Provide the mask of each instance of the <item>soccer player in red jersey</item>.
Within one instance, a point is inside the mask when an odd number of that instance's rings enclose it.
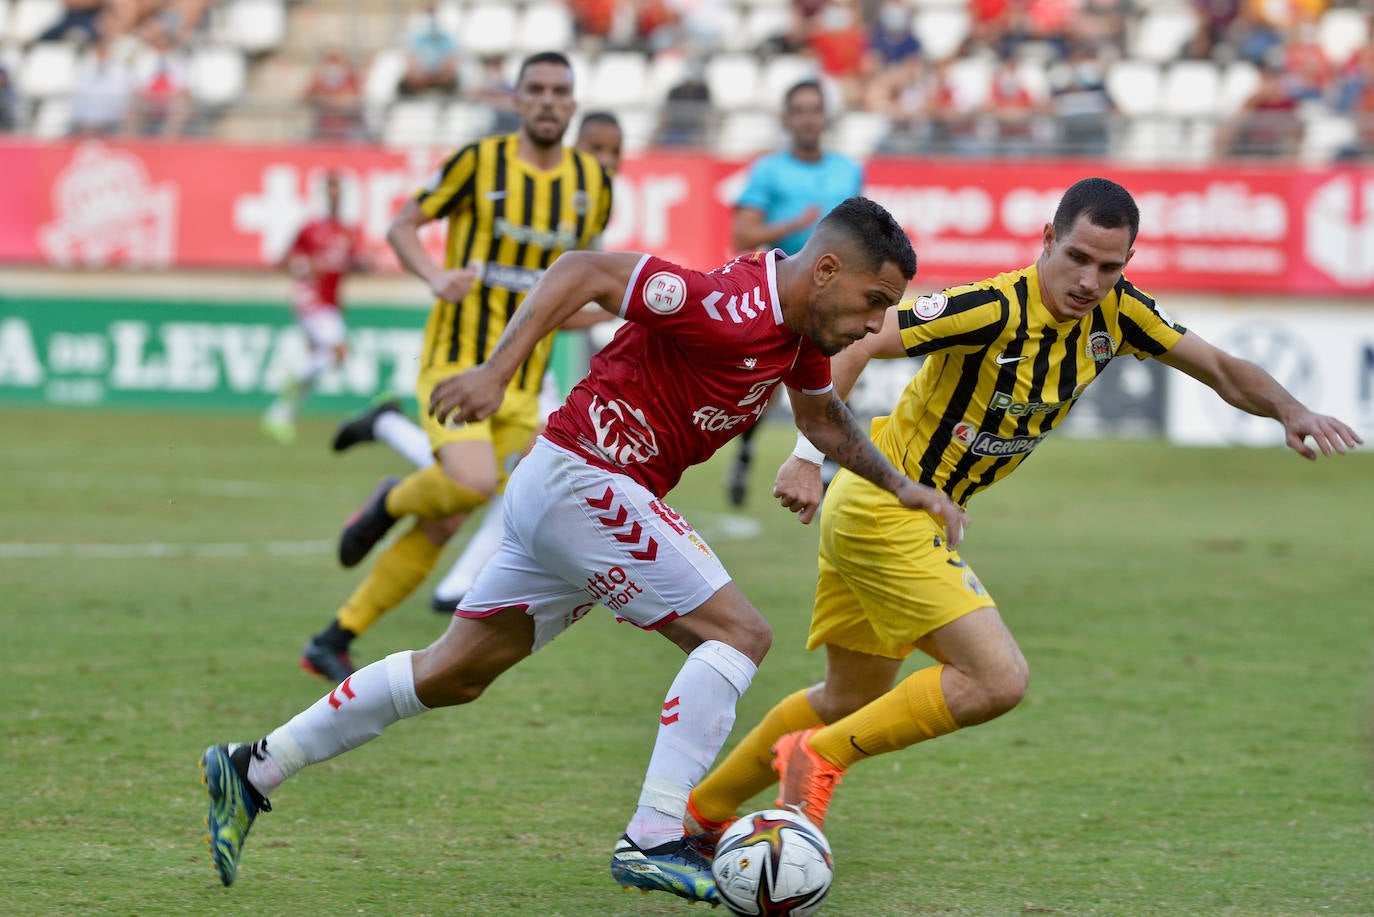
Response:
[[[688,796],[722,746],[735,718],[735,707],[771,643],[770,626],[736,586],[708,544],[664,499],[687,467],[704,461],[759,418],[778,384],[786,385],[799,430],[842,465],[894,495],[903,506],[938,516],[952,545],[960,542],[966,516],[946,495],[908,479],[880,454],[833,390],[828,357],[880,327],[886,310],[900,299],[917,266],[909,240],[887,210],[864,198],[849,198],[827,214],[797,256],[754,252],[707,273],[690,270],[647,254],[568,252],[555,261],[517,309],[485,362],[436,382],[429,406],[436,421],[452,425],[481,421],[497,411],[509,383],[536,344],[590,300],[627,320],[512,474],[506,493],[503,544],[462,601],[446,633],[425,650],[397,653],[359,670],[318,702],[252,745],[215,744],[202,759],[209,792],[212,853],[225,885],[233,881],[245,836],[269,794],[299,770],[357,747],[397,721],[438,707],[472,702],[500,675],[600,605],[641,629],[659,631],[688,655],[665,695],[658,734],[634,815],[612,855],[611,874],[622,887],[666,891],[691,901],[718,902],[708,863],[687,841],[682,827]]]
[[[324,216],[308,221],[299,231],[283,261],[293,280],[291,303],[294,316],[305,334],[309,347],[308,360],[288,382],[264,415],[262,423],[264,432],[283,443],[290,443],[295,438],[294,416],[322,372],[342,362],[345,354],[345,328],[339,294],[343,275],[354,270],[365,270],[368,266],[362,254],[358,231],[342,221],[340,213],[341,188],[339,175],[331,172],[325,178],[327,211]]]

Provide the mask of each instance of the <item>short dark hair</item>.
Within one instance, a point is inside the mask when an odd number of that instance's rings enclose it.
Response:
[[[572,72],[573,68],[571,62],[567,56],[560,52],[554,51],[545,51],[532,54],[523,59],[520,65],[516,81],[517,86],[522,82],[527,71],[532,66],[546,63],[563,66]]]
[[[854,243],[855,248],[870,258],[868,269],[876,273],[886,261],[895,263],[909,282],[917,270],[917,256],[906,233],[891,214],[881,205],[865,197],[857,196],[846,199],[829,212],[817,225],[817,234],[838,233]]]
[[[1091,224],[1108,229],[1126,226],[1129,230],[1129,244],[1133,244],[1139,230],[1139,210],[1131,195],[1123,186],[1102,177],[1090,177],[1078,181],[1066,191],[1056,210],[1052,224],[1056,237],[1063,237],[1069,233],[1080,215],[1086,215]]]
[[[824,91],[820,81],[813,79],[806,79],[793,84],[785,93],[783,99],[784,109],[791,105],[796,94],[809,90],[815,91],[819,95],[824,107],[826,100]]]
[[[619,120],[613,113],[603,110],[592,110],[584,114],[579,125],[579,133],[589,125],[602,124],[618,130],[622,130]]]

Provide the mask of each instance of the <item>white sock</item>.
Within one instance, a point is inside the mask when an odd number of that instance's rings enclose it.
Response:
[[[722,747],[734,723],[736,703],[753,678],[757,668],[747,656],[727,644],[708,640],[690,654],[671,686],[665,700],[656,742],[637,807],[625,833],[643,850],[681,838],[688,794],[704,775]]]
[[[502,506],[503,496],[498,494],[489,499],[479,526],[473,533],[459,558],[435,589],[434,596],[441,601],[457,601],[468,591],[483,568],[498,550],[504,534]]]
[[[373,433],[375,438],[391,447],[418,469],[424,468],[434,464],[434,458],[429,438],[422,428],[404,415],[395,411],[385,411],[378,416],[374,424]]]
[[[361,745],[378,736],[388,725],[430,710],[416,697],[410,651],[402,651],[360,669],[310,707],[254,744],[248,775],[250,782],[264,795],[269,795],[283,782],[308,765],[322,762]]]

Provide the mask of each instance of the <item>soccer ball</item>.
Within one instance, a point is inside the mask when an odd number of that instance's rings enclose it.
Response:
[[[808,917],[819,911],[833,880],[833,857],[827,839],[811,821],[794,811],[771,809],[746,815],[726,830],[717,845],[712,871],[720,899],[730,913],[744,917]]]

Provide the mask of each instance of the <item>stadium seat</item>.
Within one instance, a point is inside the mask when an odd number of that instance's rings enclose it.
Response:
[[[1183,123],[1174,117],[1141,116],[1127,120],[1124,133],[1113,152],[1115,157],[1126,163],[1143,164],[1168,162],[1184,141]]]
[[[674,53],[660,53],[653,58],[649,65],[647,96],[656,104],[661,103],[670,89],[682,81],[687,74],[689,63],[683,55]]]
[[[199,104],[212,107],[221,107],[237,101],[243,94],[246,82],[246,68],[243,54],[236,49],[225,47],[200,47],[192,52],[188,76],[191,95]]]
[[[10,0],[0,0],[0,44],[3,44],[6,37],[9,24],[11,8]]]
[[[623,153],[628,154],[636,154],[649,146],[658,121],[658,112],[656,108],[642,105],[636,107],[620,109],[615,114],[621,125],[623,133]]]
[[[469,8],[465,16],[460,40],[464,52],[478,55],[506,53],[515,50],[517,13],[513,6],[489,2]]]
[[[222,8],[221,30],[220,39],[250,55],[264,54],[281,46],[286,36],[286,17],[285,8],[281,0],[232,0]]]
[[[891,121],[884,113],[860,111],[845,111],[838,119],[833,133],[834,147],[840,152],[857,159],[862,160],[872,156],[880,143],[891,129]]]
[[[1370,14],[1356,7],[1337,7],[1325,11],[1318,23],[1317,38],[1329,61],[1336,67],[1342,67],[1358,49],[1371,41]]]
[[[791,12],[786,6],[772,5],[759,5],[747,9],[744,15],[740,30],[743,40],[744,49],[759,48],[771,39],[784,34],[788,30],[791,20]]]
[[[77,52],[74,44],[66,42],[44,42],[33,46],[24,56],[16,82],[19,94],[36,99],[45,99],[68,94],[74,85],[77,61]]]
[[[781,129],[776,119],[761,115],[757,112],[736,110],[726,114],[713,148],[722,155],[729,157],[748,157],[776,147],[782,142]]]
[[[1106,76],[1107,91],[1115,105],[1125,116],[1132,117],[1154,114],[1160,110],[1162,82],[1162,77],[1158,66],[1152,62],[1143,60],[1123,59],[1115,62],[1109,67]]]
[[[951,92],[963,110],[970,110],[983,105],[990,95],[994,64],[991,59],[981,56],[972,56],[958,59],[949,68],[948,79]]]
[[[528,5],[520,16],[516,29],[515,46],[523,52],[531,53],[553,48],[571,47],[575,42],[573,20],[565,4],[545,1]]]
[[[50,98],[42,102],[37,109],[30,127],[32,134],[41,139],[59,139],[68,135],[71,121],[71,108],[69,98]]]
[[[648,101],[649,81],[649,66],[643,54],[632,51],[618,52],[604,52],[591,64],[591,73],[580,82],[582,88],[578,93],[582,106],[597,108],[616,108],[644,104]]]
[[[954,54],[968,36],[971,24],[970,15],[965,7],[936,6],[919,10],[914,17],[913,31],[920,41],[925,55],[929,60],[943,60]]]
[[[59,20],[63,13],[63,0],[15,0],[9,16],[9,38],[20,44],[28,44]]]
[[[815,60],[799,55],[778,55],[767,62],[764,66],[759,85],[758,105],[769,110],[781,110],[784,95],[789,88],[801,81],[820,77]]]
[[[717,110],[728,111],[751,108],[756,104],[755,94],[759,84],[759,63],[753,55],[743,54],[720,54],[712,57],[706,64],[705,79],[709,89],[712,104]]]
[[[400,80],[405,68],[405,56],[402,50],[394,48],[388,48],[377,51],[369,64],[363,87],[364,104],[388,104],[396,97]]]
[[[1258,67],[1248,61],[1238,60],[1227,65],[1223,71],[1218,103],[1220,114],[1227,116],[1237,114],[1259,85],[1261,79]]]
[[[384,145],[395,148],[423,147],[435,145],[439,141],[440,125],[440,104],[436,99],[402,99],[392,104],[386,115],[381,138]]]
[[[1221,76],[1219,68],[1211,61],[1200,60],[1177,61],[1168,67],[1164,74],[1161,90],[1160,110],[1165,114],[1185,118],[1208,118],[1216,116],[1220,109]]]
[[[1196,34],[1198,26],[1198,16],[1190,6],[1168,5],[1150,9],[1128,28],[1127,50],[1128,56],[1158,63],[1175,60]]]
[[[478,103],[455,102],[449,104],[444,110],[436,139],[444,147],[454,149],[461,147],[491,132],[495,121],[495,112],[490,106]]]
[[[1303,131],[1299,155],[1304,162],[1317,165],[1329,163],[1338,151],[1356,142],[1358,134],[1354,121],[1348,117],[1330,112],[1318,107],[1306,110],[1303,119]]]

